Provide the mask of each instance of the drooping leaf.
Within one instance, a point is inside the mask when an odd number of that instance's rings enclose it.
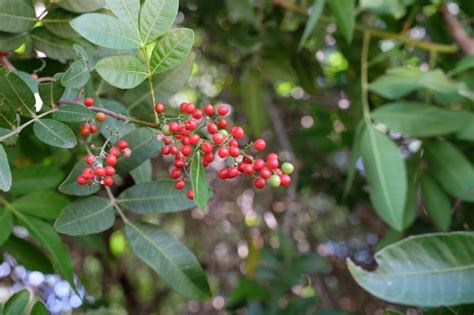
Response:
[[[188,57],[193,45],[194,39],[194,32],[190,29],[184,28],[180,28],[168,32],[159,38],[152,52],[150,61],[151,71],[153,73],[161,73],[166,71],[175,67]]]
[[[5,51],[10,51],[15,49],[18,47],[25,41],[26,37],[26,33],[12,34],[10,33],[0,32],[0,50]]]
[[[132,222],[127,222],[125,230],[132,249],[135,253],[141,259],[154,270],[175,290],[179,293],[188,298],[199,300],[207,299],[210,295],[210,289],[205,274],[194,255],[182,244],[172,236],[158,226],[146,223]]]
[[[206,173],[204,167],[202,163],[201,155],[200,151],[196,151],[194,158],[192,159],[190,171],[191,181],[192,187],[194,194],[194,200],[197,206],[205,210],[207,206],[207,202],[209,198],[209,188],[207,182]]]
[[[112,205],[110,201],[102,197],[92,196],[87,198],[77,200],[71,203],[64,208],[63,211],[56,221],[54,226],[57,231],[64,234],[73,235],[85,235],[97,233],[104,231],[111,227],[115,220],[115,213]]]
[[[3,244],[2,248],[15,258],[18,263],[28,269],[42,272],[48,274],[54,273],[52,265],[48,258],[45,256],[43,252],[30,242],[16,237],[11,235],[9,239]]]
[[[67,122],[81,122],[93,119],[95,117],[95,113],[86,107],[82,105],[74,104],[66,104],[60,106],[59,109],[53,112],[53,118],[60,121]]]
[[[87,64],[82,60],[75,60],[69,67],[67,71],[64,74],[61,80],[62,85],[68,88],[74,89],[83,87],[90,79],[90,73]]]
[[[2,0],[0,3],[0,31],[12,33],[18,33],[30,31],[36,21],[36,17],[34,9],[31,5],[24,1],[10,0]]]
[[[113,56],[105,58],[99,61],[96,66],[96,70],[98,73],[105,81],[114,86],[123,89],[130,89],[136,87],[148,77],[148,74],[144,64],[137,58],[133,56],[123,55],[121,56]]]
[[[43,52],[50,58],[55,59],[63,63],[70,59],[74,59],[75,53],[73,47],[73,41],[59,37],[50,32],[43,27],[39,27],[32,30],[30,34],[32,39],[33,44],[34,48]]]
[[[35,114],[35,108],[36,101],[33,92],[25,82],[15,73],[8,73],[2,68],[0,68],[0,96],[3,96],[3,101],[11,107],[14,111],[26,116],[31,117],[34,112]]]
[[[42,191],[56,188],[64,176],[63,172],[56,167],[37,164],[33,164],[28,166],[13,169],[12,175],[13,179],[13,182],[10,193],[16,195],[20,195],[29,193],[33,191]]]
[[[0,208],[0,227],[1,225],[0,234],[0,246],[1,246],[7,241],[10,236],[13,229],[13,218],[10,212],[3,208]]]
[[[131,171],[130,173],[136,184],[150,182],[152,179],[152,165],[151,160],[147,160],[144,162],[139,166]]]
[[[61,212],[61,211],[70,201],[64,196],[53,191],[34,191],[18,199],[14,200],[12,204],[15,208],[24,213],[41,218],[51,220],[56,219]]]
[[[86,196],[95,193],[100,190],[100,185],[79,185],[77,182],[77,177],[82,174],[84,168],[88,167],[84,160],[75,165],[73,169],[66,179],[64,180],[58,188],[59,191],[65,194],[79,196]]]
[[[380,218],[394,229],[400,231],[403,229],[404,213],[407,189],[407,178],[405,165],[402,157],[398,150],[397,146],[385,135],[381,133],[371,126],[366,126],[361,138],[361,153],[368,182],[371,188],[370,197],[373,205]]]
[[[138,128],[127,134],[124,138],[129,144],[129,146],[132,152],[131,156],[123,159],[118,162],[116,167],[118,172],[123,173],[129,172],[135,168],[140,165],[146,160],[158,153],[162,146],[160,141],[157,141],[155,134],[151,129],[143,128]]]
[[[264,84],[261,75],[257,70],[249,69],[240,77],[240,88],[243,108],[244,108],[248,118],[250,130],[253,135],[260,135],[266,127],[268,119],[267,112],[264,103],[264,91],[265,93]]]
[[[40,83],[38,86],[39,93],[42,100],[45,106],[50,107],[51,107],[59,101],[63,95],[65,90],[60,81],[51,81],[53,82],[48,82]]]
[[[425,208],[430,217],[438,228],[442,231],[447,231],[451,223],[452,212],[451,211],[451,204],[448,197],[438,184],[427,174],[423,174],[420,181],[421,185],[421,191],[422,191]]]
[[[355,23],[355,14],[356,16],[355,7],[355,0],[330,0],[329,3],[331,11],[334,16],[337,25],[342,34],[349,44],[352,40]]]
[[[47,17],[45,21],[43,21],[44,25],[47,30],[55,35],[65,39],[70,39],[79,37],[79,34],[73,30],[71,26],[69,25],[69,21],[76,17],[76,15],[71,13],[68,11],[58,8],[48,12]]]
[[[30,315],[48,315],[49,313],[48,309],[46,307],[41,301],[37,301],[33,306]]]
[[[23,289],[14,294],[8,299],[3,308],[3,314],[6,315],[23,315],[28,305],[30,299],[30,295],[28,291],[29,290]]]
[[[473,278],[474,262],[474,233],[466,232],[428,234],[411,237],[386,247],[374,255],[379,267],[373,272],[366,271],[356,265],[348,259],[349,270],[357,283],[374,296],[387,301],[398,304],[431,307],[474,303],[474,282],[467,280]]]
[[[81,13],[95,11],[105,6],[105,0],[85,0],[81,1],[73,0],[64,0],[59,2],[58,1],[58,5],[63,8],[69,11],[77,13]]]
[[[172,181],[163,180],[137,184],[129,188],[122,192],[117,200],[118,203],[132,212],[140,214],[144,214],[174,212],[185,210],[193,207],[195,203],[186,198],[186,192],[183,190],[176,190]]]
[[[144,43],[148,43],[154,40],[170,29],[177,15],[179,4],[179,0],[147,0],[143,5],[140,12],[140,25],[141,37]]]
[[[138,40],[141,40],[139,25],[140,0],[106,0],[106,5],[110,8],[112,12],[121,22],[125,24],[130,25]]]
[[[468,159],[451,143],[445,141],[443,142],[432,143],[425,146],[426,157],[430,168],[430,173],[444,189],[451,195],[464,200],[474,202],[474,170]]]
[[[12,176],[7,156],[2,144],[0,144],[0,190],[5,191],[5,192],[9,191],[12,184]]]
[[[325,0],[314,0],[310,15],[306,23],[301,40],[300,40],[298,48],[299,49],[301,50],[305,43],[313,32],[315,28],[324,9],[325,4]]]
[[[74,135],[72,131],[69,127],[62,123],[56,120],[47,118],[42,119],[38,120],[33,124],[33,131],[36,137],[43,142],[49,145],[62,148],[71,148],[75,147],[77,143]]]
[[[411,136],[420,137],[426,137],[439,135],[443,135],[455,132],[463,128],[467,125],[467,116],[465,112],[449,110],[416,102],[399,101],[381,106],[371,113],[372,118],[388,126],[389,129],[403,133]]]
[[[119,21],[117,18],[103,14],[97,13],[88,13],[80,16],[71,21],[70,24],[74,30],[87,40],[97,45],[114,49],[136,49],[140,48],[140,43],[130,26]]]

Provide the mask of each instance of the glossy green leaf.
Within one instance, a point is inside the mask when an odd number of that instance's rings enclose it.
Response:
[[[175,67],[188,57],[193,45],[194,39],[194,34],[191,29],[183,28],[179,28],[168,32],[159,38],[152,52],[150,63],[152,73],[161,73],[166,71]]]
[[[194,194],[194,200],[197,206],[202,209],[206,209],[209,196],[209,188],[207,182],[206,173],[204,167],[202,163],[201,155],[200,151],[196,151],[194,158],[192,159],[190,171],[191,181],[192,187]]]
[[[144,43],[148,43],[154,40],[170,29],[177,15],[179,4],[179,0],[147,0],[143,5],[140,12],[140,25],[141,37]]]
[[[427,174],[423,174],[420,181],[421,185],[421,189],[423,196],[424,205],[427,212],[430,217],[438,228],[442,231],[446,231],[450,228],[452,214],[450,201],[448,197],[438,184]]]
[[[474,303],[474,282],[468,280],[474,276],[474,233],[464,232],[428,234],[411,237],[386,247],[374,255],[379,268],[372,272],[364,270],[348,260],[349,271],[360,286],[373,295],[381,299],[397,304],[432,307]]]
[[[97,45],[114,49],[136,49],[140,47],[140,43],[130,26],[119,21],[117,18],[103,14],[97,13],[88,13],[80,16],[71,21],[70,24],[74,30],[87,40]]]
[[[48,315],[49,313],[49,312],[46,307],[41,301],[37,301],[33,306],[30,315]]]
[[[30,34],[34,48],[43,52],[50,58],[55,59],[63,63],[70,59],[74,59],[75,53],[73,47],[73,43],[71,40],[62,38],[55,35],[47,30],[43,27],[39,27],[34,29]]]
[[[94,119],[95,113],[86,107],[82,105],[74,104],[66,104],[60,106],[58,110],[54,112],[52,117],[57,120],[65,122],[81,122],[89,120]]]
[[[3,308],[3,311],[4,315],[24,315],[26,309],[28,305],[30,299],[30,295],[28,291],[29,290],[24,289],[17,292],[10,297],[5,304]]]
[[[43,142],[49,145],[62,148],[71,148],[75,147],[77,143],[74,135],[72,131],[69,127],[62,123],[53,119],[45,118],[37,121],[33,124],[33,131],[36,137]]]
[[[12,34],[10,33],[0,32],[0,50],[6,51],[10,51],[15,49],[21,45],[25,41],[26,37],[26,33]]]
[[[36,101],[33,92],[27,84],[15,73],[8,73],[2,68],[0,68],[0,96],[3,96],[3,101],[11,107],[15,111],[27,116],[31,117],[34,112],[35,114],[35,107]]]
[[[445,141],[443,142],[432,143],[425,146],[426,157],[430,168],[430,173],[444,189],[451,195],[464,200],[474,202],[474,171],[471,163],[454,145]]]
[[[123,89],[130,89],[137,86],[147,78],[148,74],[144,64],[137,58],[133,56],[124,55],[120,56],[113,56],[102,59],[97,64],[95,69],[98,73],[105,81],[114,86]]]
[[[0,208],[0,228],[1,226],[0,233],[0,246],[1,246],[7,241],[11,234],[13,230],[13,218],[10,212],[3,208]]]
[[[63,8],[67,10],[72,12],[81,13],[95,11],[105,6],[105,0],[83,0],[79,1],[75,0],[63,0],[59,2],[58,1],[58,5]]]
[[[325,4],[326,0],[314,0],[309,17],[306,23],[304,31],[301,39],[299,43],[298,49],[302,49],[305,43],[313,32],[318,23],[320,17],[324,9]]]
[[[146,223],[132,222],[127,222],[125,230],[132,249],[139,258],[140,258],[148,265],[176,291],[186,297],[197,300],[204,300],[210,296],[210,289],[205,274],[194,255],[182,244],[172,236],[158,226]]]
[[[79,196],[86,196],[95,193],[100,190],[100,185],[79,185],[77,182],[77,177],[82,174],[83,169],[89,166],[83,161],[81,161],[75,165],[73,169],[66,179],[64,180],[58,188],[59,191],[65,194]]]
[[[18,263],[28,269],[42,272],[48,274],[54,273],[52,265],[48,258],[45,256],[43,252],[30,242],[16,237],[11,235],[9,239],[3,244],[2,248],[15,258]]]
[[[461,73],[466,71],[467,70],[474,68],[474,56],[467,56],[463,58],[458,62],[457,62],[455,66],[452,70],[448,72],[448,75],[453,76]]]
[[[12,170],[13,184],[10,193],[16,195],[20,195],[29,193],[33,191],[44,191],[53,188],[55,189],[62,179],[64,175],[62,171],[55,167],[37,164],[33,164],[25,167],[17,168]]]
[[[63,234],[74,235],[85,235],[99,233],[106,230],[112,226],[115,220],[115,213],[112,205],[110,201],[102,197],[92,196],[87,198],[77,200],[71,203],[64,208],[63,211],[56,221],[54,226],[57,231]]]
[[[79,34],[73,30],[69,23],[72,19],[76,17],[76,15],[69,12],[65,10],[59,9],[61,8],[57,8],[53,10],[48,12],[46,19],[43,23],[47,30],[55,35],[65,39],[70,39],[79,37]]]
[[[129,144],[132,154],[130,157],[120,160],[117,164],[117,171],[121,173],[125,173],[130,171],[142,164],[146,160],[158,153],[162,146],[161,142],[156,139],[155,133],[152,129],[142,128],[138,128],[127,134],[124,138]]]
[[[139,24],[138,24],[140,8],[140,0],[106,0],[106,4],[111,10],[114,15],[123,23],[130,26],[133,30],[134,34],[139,41],[141,39],[140,35]]]
[[[467,125],[467,116],[465,112],[451,110],[423,104],[424,103],[400,101],[381,106],[371,113],[371,117],[377,121],[383,123],[391,130],[400,132],[411,136],[420,137],[425,137],[449,134],[457,131],[463,128]]]
[[[355,9],[355,0],[330,0],[329,5],[336,21],[338,28],[348,43],[352,41],[355,23],[355,18],[356,14]]]
[[[12,33],[18,33],[30,31],[36,21],[36,18],[34,9],[31,5],[24,1],[12,0],[2,0],[0,3],[0,31]]]
[[[61,211],[70,201],[64,196],[56,192],[52,191],[34,191],[18,199],[14,200],[12,204],[15,208],[24,213],[41,218],[46,219],[52,220],[57,218],[61,212]]]
[[[137,184],[129,188],[122,192],[117,200],[118,203],[132,212],[140,214],[146,214],[182,211],[193,207],[195,203],[186,198],[186,190],[175,190],[174,181],[162,180],[160,181],[156,181]]]
[[[87,65],[84,61],[80,60],[75,60],[69,67],[67,71],[64,74],[61,80],[62,85],[68,88],[74,89],[83,87],[90,79],[90,73],[89,69]]]
[[[5,151],[2,145],[0,143],[0,190],[5,191],[5,192],[9,191],[12,184],[12,177],[10,168],[7,156]]]
[[[261,75],[257,70],[249,69],[240,78],[240,89],[242,101],[242,104],[248,118],[250,130],[253,135],[260,135],[266,127],[268,123],[267,111],[264,104],[264,91],[265,93],[264,84]]]
[[[406,168],[402,157],[398,150],[397,146],[385,135],[381,133],[372,126],[367,126],[362,134],[361,145],[361,153],[368,182],[371,188],[370,197],[373,205],[380,218],[394,229],[400,231],[403,229],[404,216],[407,188],[407,179]]]
[[[63,95],[65,90],[66,89],[62,86],[60,81],[51,81],[53,82],[48,82],[40,83],[38,86],[39,94],[45,106],[50,107],[51,107],[59,101]]]
[[[131,171],[130,173],[136,184],[150,182],[152,179],[152,165],[151,160],[147,160],[144,162],[139,166]]]

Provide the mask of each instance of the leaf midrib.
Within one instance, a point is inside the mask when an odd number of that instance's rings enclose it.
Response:
[[[57,229],[58,228],[66,227],[77,222],[82,221],[89,219],[89,218],[100,214],[104,212],[106,212],[106,210],[111,208],[114,205],[111,203],[107,203],[107,205],[102,208],[98,211],[91,213],[85,216],[83,216],[75,220],[67,222],[66,223],[61,225],[57,225]]]

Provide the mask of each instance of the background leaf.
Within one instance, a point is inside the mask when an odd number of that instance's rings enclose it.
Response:
[[[13,218],[10,212],[3,208],[0,208],[0,226],[2,227],[0,230],[0,246],[2,246],[8,239],[13,229]]]
[[[20,195],[32,192],[33,191],[42,191],[54,188],[59,184],[64,175],[62,171],[55,167],[38,164],[34,164],[12,170],[13,184],[10,193],[16,195]]]
[[[28,291],[29,290],[23,289],[14,294],[8,299],[3,308],[3,314],[6,315],[23,315],[28,305],[30,299],[30,295]]]
[[[139,166],[131,171],[130,173],[136,184],[150,182],[152,179],[152,165],[151,160],[147,160],[144,162]]]
[[[190,172],[192,188],[194,193],[194,200],[197,206],[202,209],[206,209],[209,196],[209,187],[208,187],[206,175],[204,167],[202,163],[201,155],[200,151],[196,151],[195,155],[192,160],[191,165]]]
[[[136,57],[125,55],[120,56],[113,56],[102,59],[97,64],[95,69],[98,73],[105,81],[114,86],[123,89],[129,89],[137,86],[147,78],[148,74],[144,64]]]
[[[5,191],[5,192],[9,191],[12,184],[12,177],[10,168],[7,156],[2,144],[0,144],[0,190]]]
[[[124,138],[129,144],[130,149],[132,150],[132,154],[130,157],[120,160],[117,164],[117,171],[121,173],[125,173],[130,171],[140,165],[146,160],[158,153],[162,146],[161,142],[156,140],[155,132],[146,128],[138,128],[127,134]]]
[[[431,218],[435,224],[441,231],[445,231],[449,230],[452,215],[451,210],[451,204],[448,197],[438,184],[427,174],[423,174],[420,180],[421,186],[421,190],[423,195],[423,199],[426,211]]]
[[[250,132],[254,135],[260,135],[266,127],[268,119],[267,111],[264,105],[264,83],[260,73],[256,70],[251,69],[245,72],[240,78],[240,89],[243,107],[248,117]]]
[[[46,219],[53,220],[57,218],[61,211],[70,201],[64,196],[53,191],[34,191],[26,195],[13,201],[12,205],[21,212],[41,218]]]
[[[90,77],[90,73],[87,65],[84,61],[80,60],[75,60],[69,67],[67,71],[64,74],[61,80],[62,85],[68,88],[78,88],[82,87],[89,81]]]
[[[36,137],[43,142],[49,145],[62,148],[71,148],[75,147],[77,143],[74,135],[72,131],[69,127],[62,123],[53,119],[45,118],[36,121],[33,125],[33,130]]]
[[[54,273],[52,265],[48,258],[45,256],[43,252],[30,242],[16,237],[11,235],[9,239],[4,243],[2,248],[15,258],[18,263],[28,269],[38,271],[49,274]]]
[[[144,43],[148,43],[154,40],[170,29],[177,15],[179,4],[179,0],[147,0],[143,5],[140,12],[140,26],[141,36]]]
[[[57,8],[53,10],[49,10],[47,16],[46,21],[43,21],[44,25],[47,30],[55,35],[65,39],[70,39],[79,37],[79,34],[73,30],[69,23],[72,19],[76,17],[76,15],[69,12],[65,10],[59,9],[61,8]]]
[[[73,47],[73,42],[68,39],[65,39],[57,36],[47,30],[43,27],[37,27],[30,33],[32,40],[34,48],[43,52],[50,58],[55,59],[63,63],[70,59],[74,59],[75,53]]]
[[[46,307],[41,301],[37,301],[33,306],[30,315],[48,315],[49,313]]]
[[[66,122],[81,122],[89,120],[94,119],[95,113],[89,109],[85,106],[76,104],[64,104],[59,107],[59,109],[54,112],[52,116],[55,120]]]
[[[348,43],[352,41],[353,34],[355,22],[355,0],[330,0],[329,3],[331,11],[335,18],[338,28]]]
[[[187,58],[192,48],[194,40],[194,34],[192,30],[184,28],[180,28],[168,32],[159,38],[152,52],[150,61],[151,71],[153,73],[161,73],[173,68]]]
[[[60,81],[52,81],[54,82],[50,82],[40,83],[38,86],[39,94],[44,104],[44,106],[51,107],[59,101],[63,95],[65,90]]]
[[[325,4],[325,0],[314,0],[313,5],[311,9],[310,15],[306,23],[304,31],[301,39],[299,43],[298,49],[302,49],[302,48],[307,40],[313,32],[315,28],[324,9]]]
[[[27,32],[31,29],[36,21],[36,17],[34,9],[31,5],[24,1],[10,0],[2,0],[0,3],[0,31],[15,33]]]
[[[17,48],[25,41],[26,37],[26,33],[12,34],[10,33],[0,32],[0,50],[7,51],[13,50]]]
[[[78,13],[82,13],[86,12],[95,11],[104,6],[105,6],[105,0],[89,0],[85,1],[69,0],[64,0],[59,2],[58,1],[58,5],[63,8],[69,11]]]

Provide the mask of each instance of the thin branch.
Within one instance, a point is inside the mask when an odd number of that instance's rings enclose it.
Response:
[[[13,64],[9,61],[7,57],[2,55],[0,58],[0,63],[3,64],[6,69],[10,71],[15,71],[17,70]]]
[[[21,125],[17,128],[11,132],[5,135],[0,137],[0,142],[2,142],[11,137],[19,134],[23,129],[42,118],[43,117],[48,115],[52,113],[58,109],[52,109],[52,110],[45,112],[37,116],[36,116],[22,125]]]
[[[447,25],[449,31],[453,39],[456,43],[461,49],[465,55],[474,55],[474,39],[470,38],[468,34],[465,31],[463,24],[458,20],[456,16],[450,13],[446,4],[441,7],[441,11],[443,18]]]

